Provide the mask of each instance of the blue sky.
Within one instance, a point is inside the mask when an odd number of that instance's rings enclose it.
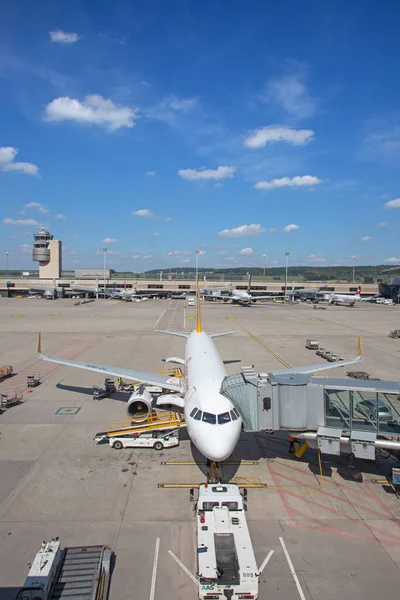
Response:
[[[140,271],[152,268],[168,268],[170,251],[174,267],[194,265],[194,249],[202,249],[201,266],[262,266],[265,253],[268,265],[283,265],[285,248],[291,250],[291,264],[329,265],[350,263],[354,254],[359,264],[400,264],[400,103],[398,20],[400,5],[387,1],[310,0],[300,4],[294,0],[275,2],[152,0],[143,3],[132,0],[63,2],[3,0],[0,7],[0,176],[1,226],[1,266],[8,250],[10,268],[34,268],[30,253],[33,232],[39,223],[49,226],[56,239],[64,240],[64,268],[102,266],[102,247],[108,247],[108,264],[114,268]]]

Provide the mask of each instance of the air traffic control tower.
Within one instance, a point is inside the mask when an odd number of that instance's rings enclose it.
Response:
[[[39,262],[39,279],[57,279],[61,277],[62,263],[62,242],[53,239],[53,235],[43,228],[41,228],[33,235],[34,240],[32,256],[32,260]]]

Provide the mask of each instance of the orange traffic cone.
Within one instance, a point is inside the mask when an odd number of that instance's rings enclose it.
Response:
[[[28,389],[28,393],[31,393],[32,392],[32,388],[30,386]]]

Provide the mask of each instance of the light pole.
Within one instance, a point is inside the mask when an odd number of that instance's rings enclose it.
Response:
[[[170,272],[169,277],[170,281],[172,278],[172,254],[170,251],[169,256],[169,268]]]
[[[286,250],[285,253],[285,299],[287,299],[287,292],[288,274],[288,259],[290,252],[291,251]]]
[[[354,284],[355,282],[355,262],[356,256],[352,256],[353,265],[352,268],[352,280]]]
[[[6,268],[7,272],[9,268],[9,253],[10,252],[6,251]]]
[[[263,275],[265,278],[266,266],[266,258],[267,258],[266,254],[263,254]]]
[[[106,258],[107,248],[103,248],[103,266],[104,284],[104,299],[106,296]]]
[[[200,251],[201,250],[195,250],[196,256],[196,274],[195,279],[196,277],[196,292],[197,294],[198,284],[198,259]]]

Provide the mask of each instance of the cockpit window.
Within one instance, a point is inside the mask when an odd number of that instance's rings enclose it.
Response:
[[[233,409],[230,414],[232,421],[237,420],[239,416],[238,411],[237,413],[236,409]]]
[[[190,417],[194,417],[194,416],[198,410],[198,408],[196,407],[191,411],[190,416]]]
[[[194,416],[194,420],[196,420],[201,421],[202,417],[202,411],[196,408],[197,412],[198,411]]]
[[[216,424],[216,415],[210,413],[204,412],[203,415],[202,421],[211,424]]]
[[[224,412],[226,413],[219,414],[218,417],[218,424],[224,424],[231,421],[230,415],[229,412]]]

